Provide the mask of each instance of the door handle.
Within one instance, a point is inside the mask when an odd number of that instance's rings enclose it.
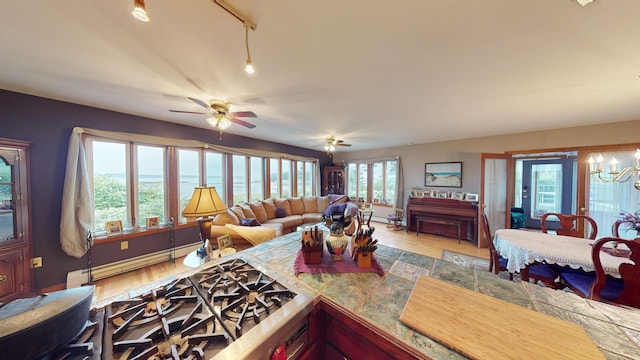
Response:
[[[5,275],[0,275],[0,283],[8,280],[8,277]]]

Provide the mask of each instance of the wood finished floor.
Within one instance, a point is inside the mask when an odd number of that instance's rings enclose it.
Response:
[[[404,230],[398,231],[389,228],[383,223],[372,223],[376,229],[373,237],[378,240],[380,244],[436,258],[440,258],[442,250],[447,250],[488,259],[489,255],[488,247],[480,249],[470,242],[462,241],[459,245],[456,239],[424,234],[417,236],[415,232],[408,233]],[[183,264],[183,258],[179,258],[172,262],[165,262],[134,271],[104,279],[95,282],[96,287],[95,294],[97,301],[101,301],[127,291],[164,278],[168,276],[186,271],[190,269]]]

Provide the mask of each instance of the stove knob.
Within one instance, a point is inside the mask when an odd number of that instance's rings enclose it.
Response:
[[[286,350],[284,346],[285,345],[279,345],[274,351],[272,354],[271,359],[272,360],[287,360]]]

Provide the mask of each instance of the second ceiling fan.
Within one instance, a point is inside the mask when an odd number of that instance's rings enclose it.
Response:
[[[176,110],[168,110],[177,113],[210,115],[206,120],[213,128],[220,131],[220,133],[230,127],[232,123],[233,123],[252,129],[256,127],[256,125],[238,118],[256,118],[257,116],[254,112],[248,111],[230,112],[229,109],[230,104],[226,101],[214,99],[210,100],[208,104],[198,99],[189,97],[190,100],[206,109],[206,112],[200,112]]]
[[[324,146],[324,150],[328,151],[326,152],[334,152],[337,146],[349,147],[353,145],[349,144],[348,144],[343,141],[343,140],[339,139],[334,136],[330,136],[325,139],[325,144],[317,146]]]

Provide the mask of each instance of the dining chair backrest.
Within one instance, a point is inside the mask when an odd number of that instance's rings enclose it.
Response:
[[[491,233],[488,219],[485,213],[483,211],[481,214],[481,219],[483,231],[486,240],[490,251],[490,271],[492,266],[491,266],[499,263],[499,254],[496,250],[493,242],[493,238]],[[499,271],[495,270],[496,275]],[[498,266],[496,265],[497,270]]]
[[[619,296],[613,302],[621,304],[636,307],[640,307],[640,239],[630,240],[613,237],[606,237],[597,240],[593,245],[592,252],[592,257],[596,274],[596,278],[591,287],[589,298],[596,300],[601,300],[600,292],[606,284],[607,278],[601,260],[604,245],[609,243],[618,245],[605,248],[610,254],[613,250],[619,252],[614,256],[622,256],[627,257],[634,263],[622,263],[619,268],[619,272],[624,286]],[[621,245],[625,245],[629,250],[625,249]]]
[[[598,229],[596,221],[592,218],[586,215],[579,215],[555,213],[545,213],[541,218],[541,224],[542,232],[547,233],[551,230],[555,230],[556,234],[560,235],[583,238],[584,236],[583,232],[579,230],[580,221],[589,231],[589,239],[596,240]],[[552,229],[549,225],[555,216],[559,221],[559,227]]]

